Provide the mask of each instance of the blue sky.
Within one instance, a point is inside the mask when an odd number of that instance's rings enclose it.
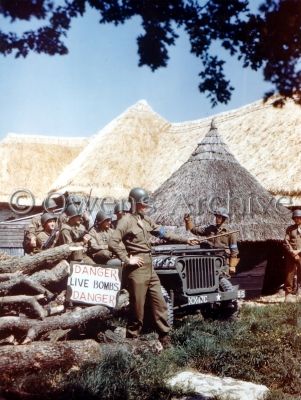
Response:
[[[31,54],[25,59],[0,56],[0,106],[1,110],[0,129],[0,140],[9,132],[29,134],[64,136],[89,136],[94,134],[127,108],[141,99],[145,99],[155,111],[172,122],[176,122],[201,118],[242,106],[261,98],[270,86],[262,81],[262,73],[244,69],[235,59],[227,58],[226,74],[235,88],[231,102],[227,105],[221,105],[212,109],[208,99],[198,91],[200,63],[189,51],[189,43],[185,33],[181,35],[174,47],[170,49],[170,58],[168,66],[153,73],[148,67],[139,68],[136,41],[136,37],[142,29],[138,18],[118,27],[111,25],[102,25],[98,23],[99,18],[95,11],[89,10],[84,17],[74,20],[66,41],[70,53],[65,56],[51,56]]]

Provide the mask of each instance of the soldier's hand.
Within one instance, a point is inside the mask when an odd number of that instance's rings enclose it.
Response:
[[[87,234],[83,236],[83,243],[86,244],[88,243],[90,239],[90,235]]]
[[[299,254],[296,254],[294,257],[295,260],[300,260],[300,258]]]
[[[37,246],[36,237],[31,237],[30,240],[30,245],[33,249],[34,248]]]
[[[129,261],[129,265],[138,265],[138,267],[144,266],[143,265],[144,263],[142,258],[138,256],[134,256],[130,255]]]
[[[196,245],[200,243],[198,239],[192,238],[191,238],[187,240],[187,244],[192,245]]]

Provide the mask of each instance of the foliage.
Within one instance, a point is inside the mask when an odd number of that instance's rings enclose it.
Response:
[[[219,376],[226,376],[265,385],[271,390],[265,400],[300,400],[301,384],[301,304],[279,304],[260,307],[243,307],[239,320],[230,322],[222,321],[205,321],[199,315],[191,316],[176,321],[176,326],[172,334],[173,348],[164,351],[159,355],[147,353],[139,357],[135,357],[127,351],[109,352],[98,365],[81,370],[69,371],[67,375],[61,371],[49,374],[48,381],[44,384],[43,391],[44,399],[96,399],[155,400],[174,398],[182,393],[167,387],[165,381],[178,371],[189,368],[205,373],[212,373]],[[35,390],[34,378],[19,386],[20,391],[41,392],[41,382],[36,383],[40,389]],[[50,382],[54,382],[51,388]]]
[[[88,6],[99,12],[100,23],[122,24],[126,21],[136,16],[140,17],[144,33],[137,37],[139,66],[147,65],[154,71],[158,68],[167,66],[169,57],[168,48],[176,44],[179,28],[183,28],[188,35],[192,52],[200,61],[201,69],[199,73],[200,78],[199,91],[206,93],[213,106],[219,103],[226,103],[230,100],[233,89],[224,72],[225,61],[219,56],[216,44],[221,46],[225,51],[241,60],[244,66],[257,70],[262,67],[265,80],[272,83],[274,90],[266,94],[267,98],[276,91],[282,96],[275,104],[281,106],[286,98],[292,98],[301,105],[300,86],[301,71],[299,61],[301,53],[301,8],[298,0],[262,0],[262,4],[258,11],[252,13],[248,8],[250,0],[234,0],[230,2],[222,0],[102,0],[62,0],[55,5],[55,0],[2,0],[0,4],[0,14],[12,22],[34,19],[41,22],[41,27],[21,33],[0,31],[0,53],[26,57],[31,51],[53,55],[57,54],[62,55],[67,54],[68,50],[64,42],[67,33],[70,28],[72,19],[83,16]]]

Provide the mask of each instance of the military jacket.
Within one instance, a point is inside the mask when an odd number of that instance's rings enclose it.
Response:
[[[213,238],[208,240],[213,246],[218,248],[222,248],[232,257],[236,257],[238,254],[237,238],[236,234],[231,234],[229,235],[222,236],[218,238]],[[195,227],[190,231],[197,236],[204,236],[208,237],[228,232],[230,231],[226,223],[219,226],[215,225],[211,225],[207,227],[203,228]]]
[[[158,225],[148,216],[137,214],[129,214],[131,213],[125,215],[119,220],[116,228],[113,232],[109,240],[109,249],[116,254],[120,260],[127,264],[129,261],[129,255],[137,255],[151,252],[151,235],[179,243],[187,243],[187,239],[179,236],[171,232],[167,232],[164,227]],[[124,246],[121,246],[123,242]]]
[[[24,234],[24,238],[29,238],[34,237],[39,233],[43,231],[43,228],[41,222],[41,216],[39,215],[40,216],[33,217],[30,223],[25,229]]]
[[[89,233],[91,237],[89,244],[89,250],[91,254],[92,254],[100,250],[108,250],[108,242],[110,237],[114,231],[112,228],[108,228],[110,229],[103,231],[98,231],[95,227],[91,229]]]
[[[68,223],[62,225],[59,235],[58,241],[58,245],[65,244],[80,242],[83,240],[83,236],[88,233],[85,227],[85,226],[81,224],[72,226],[71,227]]]
[[[294,250],[299,250],[301,253],[301,235],[296,224],[289,226],[286,230],[286,232],[284,240],[284,245],[287,251],[292,255],[294,255]]]
[[[49,234],[43,230],[43,231],[38,233],[37,238],[37,247],[38,249],[42,249],[45,244],[49,238],[50,238],[51,234]],[[57,237],[53,242],[48,248],[52,248],[55,247],[57,241]]]

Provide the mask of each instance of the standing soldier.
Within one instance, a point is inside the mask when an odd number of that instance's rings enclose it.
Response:
[[[111,217],[103,211],[99,210],[96,216],[94,227],[90,230],[89,234],[91,238],[89,242],[88,251],[88,255],[92,258],[95,263],[104,264],[108,261],[114,257],[114,255],[108,248],[108,242],[110,237],[114,231],[111,227]]]
[[[196,244],[197,241],[180,237],[172,233],[166,232],[164,228],[159,226],[153,222],[151,218],[145,215],[149,207],[150,198],[145,190],[141,188],[133,188],[129,194],[129,200],[131,204],[131,211],[128,215],[123,216],[109,240],[109,249],[113,251],[123,263],[123,274],[130,297],[130,315],[127,327],[127,337],[132,338],[137,338],[141,332],[143,325],[145,300],[147,295],[150,299],[153,317],[156,329],[159,335],[159,339],[164,347],[170,346],[170,339],[169,335],[170,327],[167,320],[167,307],[162,294],[159,279],[152,265],[150,239],[151,235],[158,236],[165,239],[180,243]],[[120,245],[123,241],[124,246]]]
[[[301,280],[301,233],[301,210],[298,209],[293,211],[292,218],[295,223],[287,228],[284,241],[284,245],[287,252],[285,274],[286,275],[285,280],[284,288],[285,292],[285,302],[291,302],[296,300],[293,295],[294,281],[295,274],[297,274],[297,293],[299,296],[301,294],[298,286]]]
[[[33,217],[30,223],[24,231],[23,248],[26,254],[30,254],[34,253],[37,249],[37,235],[44,230],[41,221],[41,216],[47,212],[51,212],[57,208],[57,203],[51,198],[47,198],[49,199],[44,200],[43,204],[44,208],[44,212],[40,215]]]
[[[41,223],[43,227],[43,230],[37,234],[37,249],[40,250],[44,250],[46,249],[55,247],[58,237],[59,231],[57,225],[58,217],[54,214],[50,213],[46,213],[41,216]]]
[[[73,253],[74,260],[78,261],[82,261],[86,262],[91,263],[93,262],[91,258],[84,254],[87,250],[87,246],[90,239],[90,236],[86,228],[82,223],[82,213],[74,204],[70,204],[65,210],[67,218],[67,222],[63,224],[60,231],[58,240],[57,245],[68,244],[74,244],[72,245],[83,247],[83,251],[77,251]]]
[[[204,228],[195,227],[190,216],[186,215],[184,218],[186,229],[192,233],[198,236],[204,236],[208,237],[226,233],[230,231],[227,225],[227,221],[229,217],[227,210],[222,207],[217,209],[214,213],[215,219],[215,225],[210,225]],[[234,274],[236,271],[236,267],[238,263],[239,259],[237,258],[238,254],[237,238],[236,234],[233,233],[228,235],[224,235],[220,237],[214,238],[208,240],[213,246],[219,248],[223,248],[227,254],[229,258],[229,269],[231,274]]]

